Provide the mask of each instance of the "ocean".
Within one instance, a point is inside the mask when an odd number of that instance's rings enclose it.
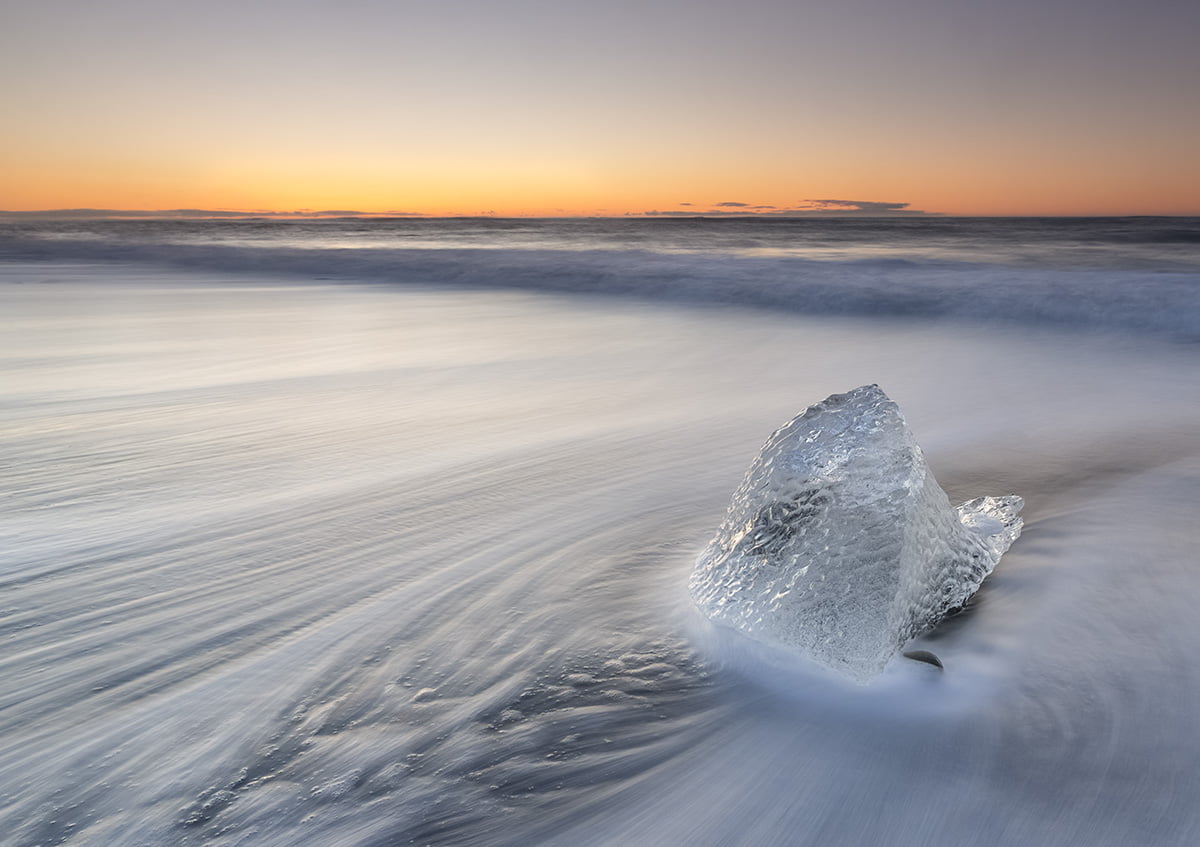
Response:
[[[0,837],[3,845],[920,845],[1193,845],[1200,842],[1200,660],[1200,218],[970,219],[908,218],[141,220],[8,219],[0,222]],[[687,580],[750,463],[771,431],[825,396],[874,382],[896,400],[952,503],[987,494],[1024,496],[1025,529],[965,612],[911,644],[938,655],[945,669],[899,657],[865,686],[708,623],[689,600]]]

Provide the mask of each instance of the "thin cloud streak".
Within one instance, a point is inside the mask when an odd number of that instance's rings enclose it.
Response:
[[[874,201],[835,199],[808,199],[792,207],[780,207],[766,204],[760,205],[737,201],[720,201],[705,211],[700,211],[695,208],[681,209],[653,210],[630,214],[630,216],[661,217],[719,217],[723,216],[790,217],[871,216],[935,216],[941,213],[910,209],[908,202]],[[694,204],[678,204],[690,206]]]
[[[124,219],[258,219],[266,218],[281,219],[299,219],[349,217],[380,218],[405,217],[427,217],[424,213],[391,210],[381,213],[372,213],[355,210],[295,210],[291,211],[257,210],[252,211],[232,210],[179,209],[165,210],[124,210],[83,208],[28,211],[0,211],[0,218],[35,220]]]
[[[315,210],[303,209],[286,211],[272,210],[216,210],[200,209],[132,210],[78,208],[28,211],[0,211],[0,220],[76,220],[167,219],[190,220],[249,220],[253,219],[296,220],[328,218],[354,218],[375,219],[432,217],[428,213],[397,210],[378,212],[338,209]],[[720,201],[707,208],[693,203],[679,203],[673,208],[623,213],[626,217],[800,217],[863,216],[928,216],[941,214],[910,209],[905,202],[826,199],[801,200],[796,206],[785,207],[736,201]],[[453,217],[491,217],[497,214],[492,211],[484,211],[469,215],[457,215]]]

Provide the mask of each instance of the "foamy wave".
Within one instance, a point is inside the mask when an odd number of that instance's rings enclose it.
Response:
[[[979,263],[887,258],[834,261],[799,258],[651,252],[638,250],[445,249],[257,247],[9,237],[0,239],[0,257],[12,260],[70,260],[154,263],[210,270],[305,276],[351,282],[372,282],[458,288],[520,289],[575,294],[628,296],[665,301],[743,306],[810,314],[913,317],[1128,331],[1200,340],[1200,273],[1126,270],[1068,270]]]

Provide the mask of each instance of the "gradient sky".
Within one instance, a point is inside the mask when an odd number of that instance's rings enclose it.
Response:
[[[812,198],[907,204],[910,209],[953,214],[1200,214],[1200,3],[1195,0],[764,0],[423,0],[185,0],[11,0],[0,11],[0,209],[100,208],[344,209],[452,214],[609,214],[742,208],[718,203],[805,209]]]

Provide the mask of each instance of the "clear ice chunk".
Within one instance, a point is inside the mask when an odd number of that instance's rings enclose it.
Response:
[[[1023,500],[1016,496],[976,498],[954,509],[935,480],[898,407],[878,386],[869,384],[814,405],[770,436],[736,493],[718,533],[697,560],[690,582],[691,597],[709,618],[762,641],[798,651],[863,683],[879,673],[904,643],[929,629],[968,600],[1020,533]]]

